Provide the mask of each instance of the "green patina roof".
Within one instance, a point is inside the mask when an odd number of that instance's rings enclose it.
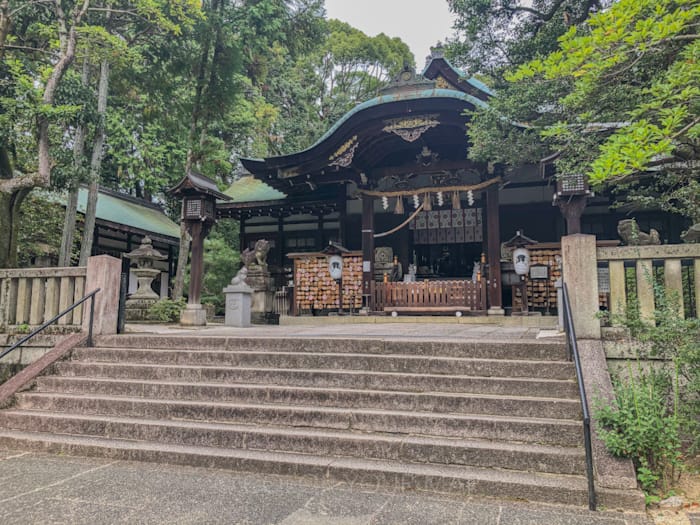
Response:
[[[232,198],[232,202],[236,203],[249,202],[271,201],[283,199],[287,197],[287,195],[271,187],[264,182],[257,179],[252,176],[248,175],[241,177],[232,184],[224,193]]]
[[[95,218],[170,237],[178,238],[180,234],[180,227],[166,216],[161,210],[145,205],[141,205],[127,198],[120,198],[115,195],[99,191]],[[80,188],[78,199],[78,212],[85,213],[87,197],[87,188]]]

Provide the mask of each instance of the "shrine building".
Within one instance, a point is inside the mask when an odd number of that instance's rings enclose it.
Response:
[[[309,148],[296,153],[262,159],[241,159],[246,172],[225,192],[233,200],[217,204],[217,217],[240,220],[241,251],[264,239],[271,243],[267,261],[278,289],[290,289],[290,306],[295,314],[326,312],[339,308],[338,285],[327,275],[325,250],[331,241],[345,248],[341,303],[346,310],[364,307],[373,312],[401,311],[501,313],[517,304],[521,293],[505,243],[519,232],[528,241],[533,265],[540,267],[539,279],[530,275],[526,281],[531,309],[545,311],[557,309],[554,283],[561,273],[558,241],[569,233],[591,233],[615,243],[617,221],[625,216],[610,212],[608,196],[593,196],[582,176],[552,178],[547,162],[507,170],[499,164],[468,161],[469,142],[466,134],[470,111],[487,105],[494,92],[481,82],[454,68],[439,50],[433,53],[421,75],[406,69],[376,97],[354,107]],[[671,215],[639,213],[635,216],[641,229],[655,228],[667,242],[675,242],[681,224]]]

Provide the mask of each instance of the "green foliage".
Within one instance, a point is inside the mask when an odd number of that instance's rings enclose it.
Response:
[[[673,388],[668,374],[656,371],[652,368],[646,371],[638,364],[636,371],[629,367],[627,377],[614,379],[616,399],[613,405],[598,407],[595,415],[600,435],[611,453],[619,457],[631,458],[636,467],[638,480],[645,493],[654,494],[659,490],[663,496],[681,467],[681,447],[678,415],[668,401],[673,398]]]
[[[47,256],[57,258],[60,246],[63,222],[63,206],[54,199],[48,199],[46,195],[34,191],[27,198],[21,210],[21,216],[19,228],[18,247],[18,262],[20,267],[30,266],[36,257]]]
[[[205,243],[204,262],[204,274],[202,286],[202,302],[214,305],[216,312],[220,313],[224,311],[225,302],[223,294],[223,290],[228,284],[237,271],[240,265],[240,255],[236,247],[238,243],[238,224],[229,220],[228,224],[219,223]]]
[[[700,44],[696,29],[700,19],[700,5],[690,0],[616,0],[610,8],[594,14],[581,27],[572,27],[560,38],[559,49],[544,58],[538,58],[522,65],[508,77],[512,82],[564,82],[568,87],[565,95],[548,102],[560,108],[560,118],[554,123],[543,121],[538,123],[544,139],[555,149],[564,153],[557,165],[561,173],[587,172],[593,185],[617,184],[635,177],[645,179],[630,186],[635,189],[642,187],[642,194],[662,202],[662,206],[695,219],[700,219],[697,191],[687,192],[686,187],[697,180],[698,138],[700,134],[700,65]],[[663,179],[668,172],[677,183],[670,188],[647,188],[654,175]],[[586,135],[590,150],[581,152],[573,145]]]
[[[624,315],[614,320],[628,329],[631,337],[637,344],[637,352],[640,358],[659,358],[669,364],[665,367],[644,371],[639,364],[635,372],[630,368],[628,377],[615,380],[616,400],[614,406],[600,408],[596,416],[603,429],[601,435],[610,451],[617,455],[632,458],[637,468],[638,478],[644,490],[651,494],[658,492],[663,495],[680,465],[681,439],[688,441],[691,450],[700,446],[700,323],[697,319],[686,319],[679,314],[680,299],[676,293],[667,294],[662,283],[650,275],[646,277],[653,283],[655,302],[654,322],[641,318],[637,298],[631,295]]]
[[[165,298],[158,301],[150,307],[147,313],[147,318],[150,320],[164,322],[179,322],[180,316],[186,306],[186,302],[184,298],[173,300]]]

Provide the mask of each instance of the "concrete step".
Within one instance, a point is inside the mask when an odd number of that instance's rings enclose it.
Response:
[[[48,413],[32,411],[10,410],[0,413],[0,428],[33,432],[48,432],[56,434],[87,435],[144,441],[153,440],[163,443],[236,449],[265,450],[321,455],[335,457],[351,457],[419,463],[466,465],[481,467],[580,475],[586,471],[583,448],[567,448],[518,443],[506,443],[477,440],[385,434],[380,433],[370,434],[347,431],[343,432],[309,428],[297,429],[286,427],[256,427],[245,425],[137,419],[129,418]]]
[[[461,413],[548,417],[556,419],[580,419],[580,405],[578,400],[552,398],[458,393],[426,392],[406,392],[396,391],[306,387],[247,384],[218,384],[116,380],[108,380],[91,378],[73,378],[45,377],[38,380],[38,391],[50,393],[86,394],[200,401],[215,401],[356,408],[429,411],[437,413]]]
[[[544,379],[476,377],[458,375],[418,374],[345,370],[254,368],[172,365],[158,365],[123,363],[98,363],[65,361],[54,365],[54,374],[64,377],[83,377],[138,380],[145,381],[175,381],[208,383],[265,384],[292,386],[309,386],[329,388],[348,388],[385,391],[396,390],[407,392],[446,392],[457,393],[464,392],[497,394],[576,399],[577,387],[573,381]]]
[[[127,348],[78,348],[73,352],[72,360],[86,362],[101,362],[186,365],[195,366],[219,366],[257,368],[288,368],[311,369],[354,370],[427,374],[453,374],[474,376],[525,377],[548,379],[573,379],[575,375],[573,364],[565,361],[508,360],[498,359],[433,357],[398,354],[326,353],[311,352],[214,350],[137,349]]]
[[[566,352],[563,340],[538,340],[526,339],[450,340],[448,336],[442,340],[424,340],[413,338],[403,340],[376,338],[303,338],[299,337],[277,338],[259,338],[202,336],[175,336],[126,334],[101,336],[96,339],[98,347],[149,349],[177,349],[194,351],[207,350],[239,350],[250,351],[340,353],[424,355],[434,357],[459,357],[493,359],[543,360],[566,361]]]
[[[588,498],[586,481],[584,477],[477,468],[473,467],[409,463],[351,458],[333,458],[315,455],[165,444],[161,443],[77,436],[71,436],[2,430],[0,434],[0,447],[49,452],[71,455],[95,456],[126,460],[158,462],[295,476],[310,476],[333,481],[380,486],[399,491],[425,491],[457,495],[461,497],[474,495],[585,506]],[[627,493],[619,491],[600,491],[600,504],[610,508],[639,507],[638,497],[631,501]]]
[[[513,441],[556,445],[570,447],[581,446],[581,422],[570,419],[557,419],[538,417],[520,417],[506,414],[502,415],[452,414],[415,411],[345,408],[299,405],[239,403],[147,399],[121,396],[87,396],[72,394],[27,392],[16,395],[18,409],[128,417],[242,423],[254,425],[274,425],[406,434]]]

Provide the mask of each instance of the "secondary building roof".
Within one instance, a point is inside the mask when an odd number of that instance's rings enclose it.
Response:
[[[98,195],[96,217],[99,220],[143,231],[158,234],[166,237],[179,238],[180,234],[180,226],[166,216],[160,207],[132,197],[100,188]],[[78,212],[85,214],[87,198],[87,188],[80,188],[78,198]]]

